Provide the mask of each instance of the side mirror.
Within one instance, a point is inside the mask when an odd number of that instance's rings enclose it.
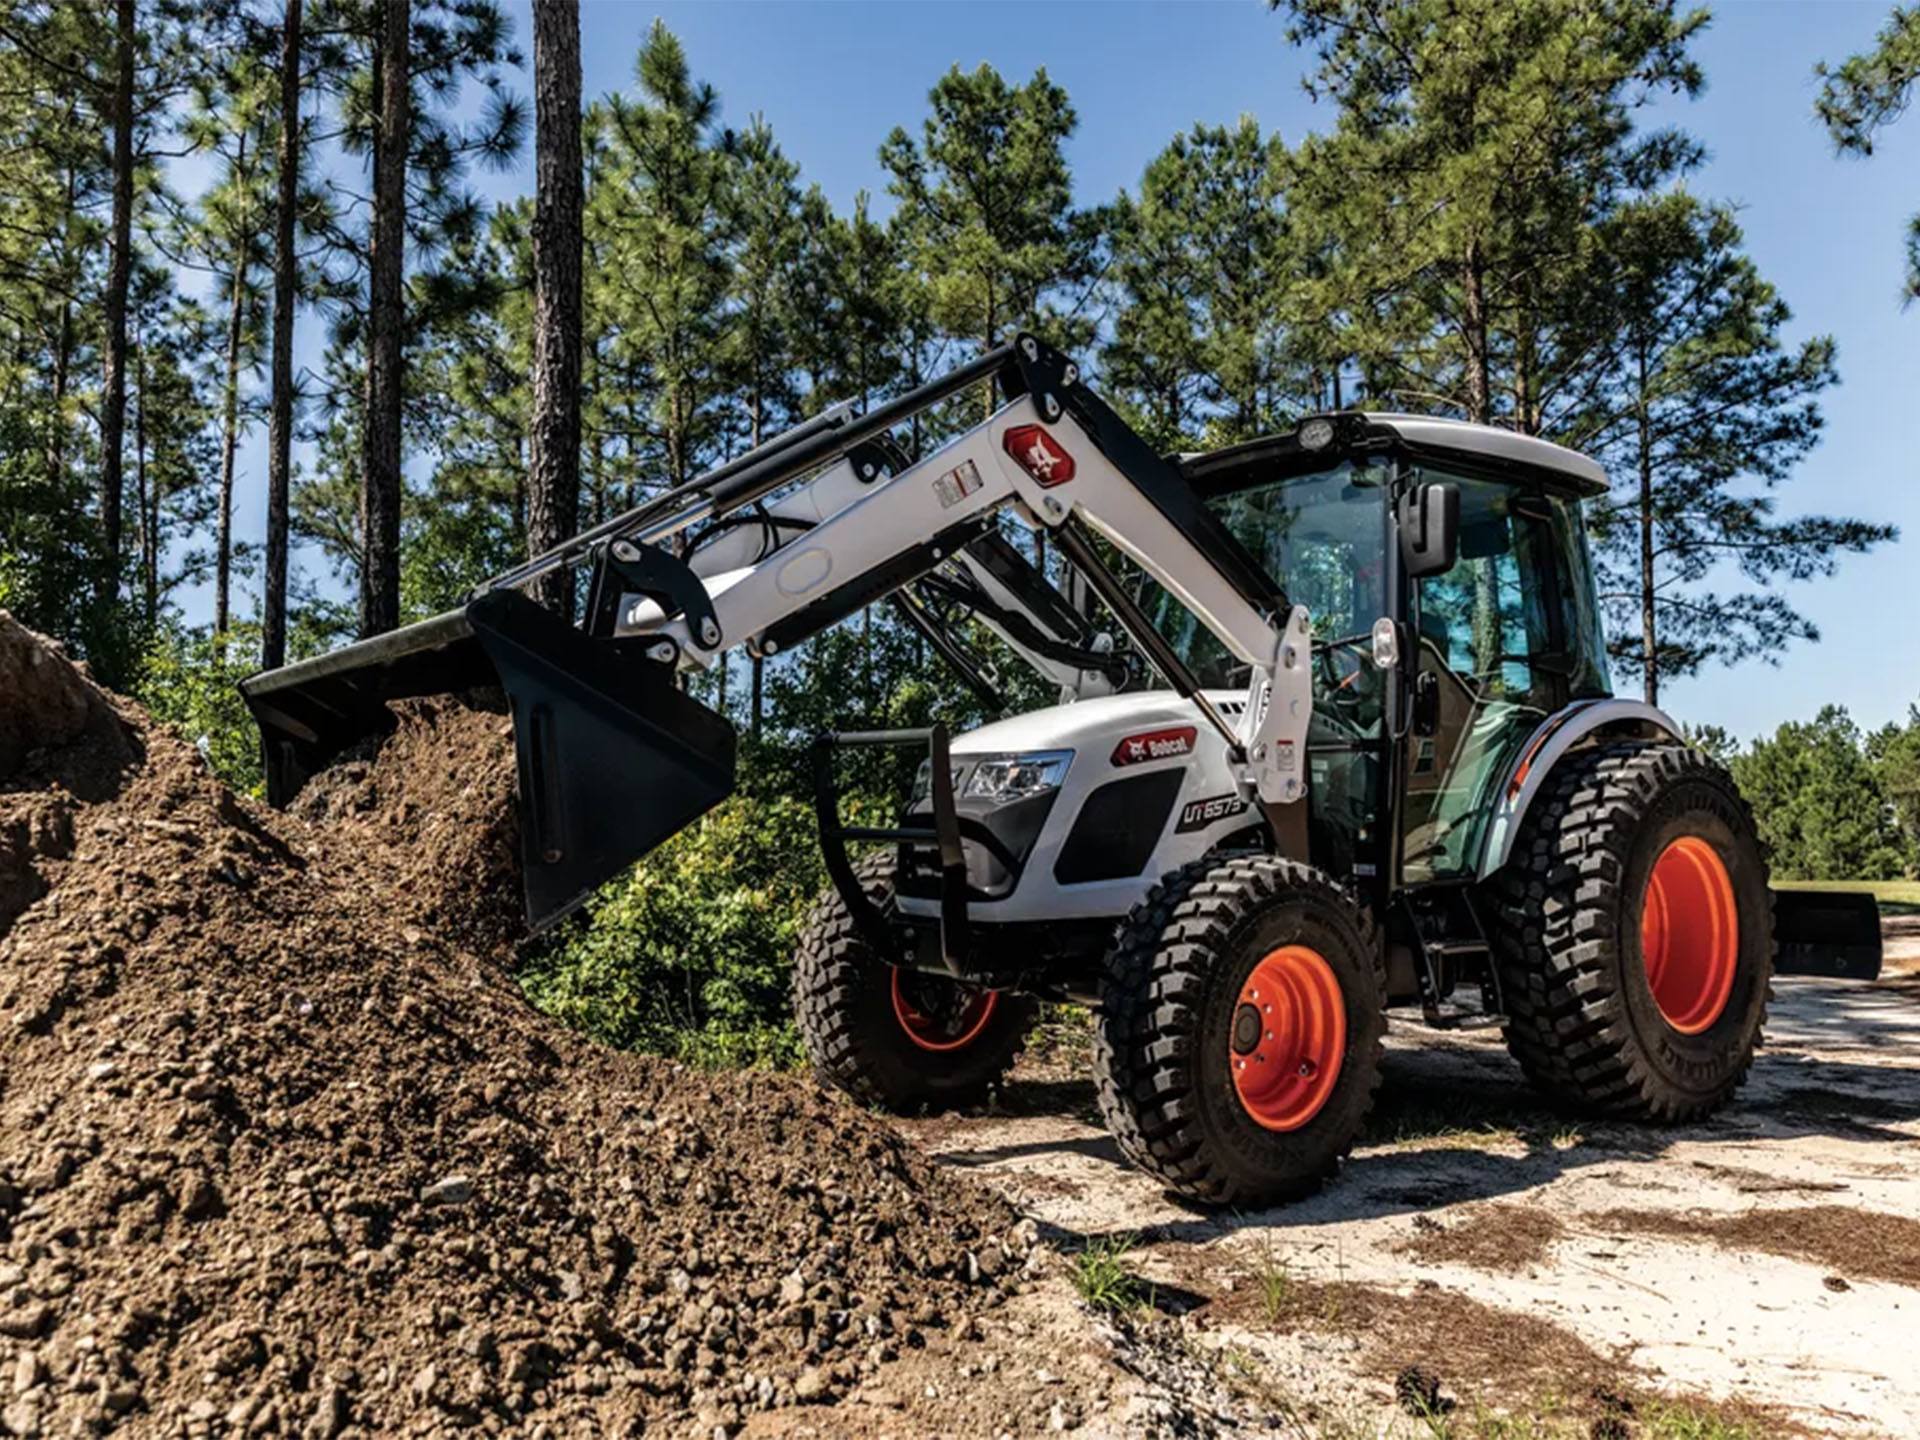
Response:
[[[1403,566],[1409,578],[1414,580],[1450,571],[1459,556],[1460,498],[1458,487],[1452,483],[1434,482],[1417,485],[1400,499],[1396,508],[1396,522]]]

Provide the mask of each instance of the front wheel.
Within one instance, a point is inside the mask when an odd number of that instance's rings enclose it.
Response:
[[[1093,1056],[1100,1107],[1125,1157],[1179,1194],[1208,1204],[1265,1205],[1311,1193],[1335,1170],[1360,1131],[1379,1081],[1385,983],[1380,948],[1367,915],[1323,872],[1263,854],[1196,861],[1157,885],[1121,926],[1107,956]]]
[[[1508,1018],[1508,1046],[1532,1081],[1557,1098],[1597,1112],[1629,1118],[1688,1120],[1707,1114],[1726,1100],[1745,1077],[1761,1038],[1773,964],[1773,930],[1767,868],[1750,812],[1726,772],[1697,750],[1677,743],[1624,742],[1570,755],[1525,815],[1511,860],[1494,882],[1502,921],[1495,929],[1495,950]]]
[[[1038,1008],[1032,997],[968,986],[946,977],[894,967],[872,953],[838,894],[830,889],[821,896],[805,924],[794,959],[793,996],[796,1021],[812,1066],[823,1080],[899,1115],[966,1105],[983,1099],[1002,1082],[1018,1055]],[[891,904],[890,864],[879,854],[856,867],[863,886],[883,910]]]

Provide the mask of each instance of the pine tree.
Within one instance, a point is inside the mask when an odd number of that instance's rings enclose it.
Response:
[[[294,395],[293,362],[294,323],[300,288],[295,247],[295,232],[303,149],[300,104],[302,89],[302,0],[285,0],[280,33],[279,66],[278,150],[275,173],[272,352],[269,415],[269,468],[262,618],[262,667],[277,668],[286,661],[292,435]]]
[[[259,368],[266,297],[259,279],[269,260],[266,223],[272,209],[272,156],[275,143],[274,76],[252,51],[239,48],[222,71],[201,78],[195,89],[193,109],[183,127],[184,138],[217,166],[216,176],[193,211],[176,214],[173,234],[164,243],[175,264],[211,273],[216,297],[224,311],[224,331],[220,343],[221,438],[213,630],[222,637],[229,628],[234,547],[232,524],[237,450],[252,409],[243,395],[243,376]]]
[[[1916,81],[1920,81],[1920,6],[1896,6],[1871,51],[1850,57],[1835,70],[1820,64],[1815,71],[1823,83],[1815,108],[1840,152],[1864,157],[1872,154],[1878,132],[1905,112],[1911,100]],[[1920,214],[1909,221],[1905,299],[1920,297]]]
[[[1741,232],[1730,211],[1677,192],[1627,206],[1603,225],[1585,291],[1601,298],[1609,347],[1597,357],[1583,415],[1567,417],[1562,436],[1606,463],[1617,482],[1613,497],[1588,507],[1601,568],[1602,602],[1612,614],[1615,658],[1640,672],[1645,699],[1657,704],[1662,680],[1755,656],[1777,664],[1784,645],[1819,633],[1773,586],[1833,574],[1839,555],[1863,552],[1897,533],[1887,525],[1821,514],[1779,518],[1774,493],[1820,438],[1819,395],[1835,381],[1832,340],[1819,336],[1790,347],[1781,337],[1791,313],[1741,249]],[[1729,593],[1716,588],[1735,574],[1755,588]]]
[[[717,126],[718,99],[710,86],[692,80],[683,46],[658,20],[649,31],[636,60],[637,98],[613,96],[595,108],[595,125],[604,127],[605,150],[595,191],[588,199],[589,228],[603,237],[607,265],[621,274],[622,284],[601,291],[611,332],[610,360],[628,393],[628,459],[634,484],[679,484],[694,475],[726,428],[725,373],[719,339],[726,325],[731,235],[729,139]]]
[[[1310,381],[1289,345],[1293,331],[1290,289],[1300,267],[1285,209],[1287,152],[1278,137],[1263,137],[1253,119],[1243,118],[1234,128],[1201,125],[1174,140],[1146,169],[1138,199],[1123,196],[1114,209],[1111,276],[1119,296],[1111,343],[1102,355],[1103,371],[1115,394],[1128,403],[1146,435],[1165,448],[1222,446],[1268,433],[1311,402]]]
[[[308,225],[326,244],[319,294],[335,311],[328,428],[347,410],[358,412],[358,451],[352,467],[359,488],[354,523],[362,536],[346,553],[329,546],[333,559],[353,564],[358,592],[358,627],[364,635],[390,628],[399,621],[408,351],[412,338],[450,313],[489,302],[497,287],[489,277],[434,263],[480,236],[487,210],[461,181],[473,163],[504,164],[518,151],[525,107],[505,87],[505,71],[521,62],[506,17],[492,0],[328,0],[314,8],[307,84],[337,99],[336,139],[349,159],[365,163],[371,188],[332,207],[306,206]],[[336,533],[338,517],[319,518],[340,496],[322,485],[293,505],[321,533]],[[463,105],[468,81],[478,86],[483,104]]]
[[[1704,11],[1681,16],[1668,0],[1413,0],[1386,7],[1369,0],[1273,0],[1291,16],[1293,37],[1316,47],[1319,63],[1308,90],[1340,107],[1332,131],[1302,143],[1291,207],[1325,273],[1309,291],[1310,312],[1343,323],[1339,343],[1362,369],[1369,391],[1413,408],[1446,410],[1481,424],[1500,419],[1529,432],[1540,428],[1539,301],[1578,264],[1590,227],[1622,197],[1643,191],[1692,164],[1698,148],[1673,133],[1633,134],[1632,113],[1662,93],[1691,94],[1702,82],[1686,44],[1705,22]]]
[[[536,555],[561,543],[577,531],[580,487],[582,323],[583,185],[579,12],[577,0],[536,0],[534,11],[534,52],[536,104],[536,198],[531,243],[534,296],[531,434],[527,518],[528,550]],[[570,576],[557,570],[542,579],[535,593],[542,602],[570,619],[573,609]]]
[[[1039,69],[1024,86],[1012,86],[989,65],[966,74],[957,65],[934,85],[918,142],[898,127],[881,146],[880,159],[890,176],[889,189],[899,200],[901,229],[927,285],[930,316],[946,333],[977,349],[992,348],[1020,329],[1042,332],[1055,345],[1070,349],[1084,345],[1094,333],[1090,307],[1105,219],[1101,212],[1076,210],[1072,202],[1070,170],[1063,149],[1078,123],[1065,91]],[[988,384],[973,418],[990,412],[998,402]]]

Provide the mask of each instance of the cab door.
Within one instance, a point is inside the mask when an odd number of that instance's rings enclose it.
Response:
[[[1503,778],[1534,729],[1569,699],[1564,578],[1556,572],[1551,508],[1545,498],[1524,486],[1423,470],[1415,482],[1442,481],[1458,486],[1461,506],[1458,557],[1450,570],[1414,581],[1411,603],[1416,654],[1413,726],[1405,744],[1400,831],[1400,880],[1408,885],[1472,874]]]

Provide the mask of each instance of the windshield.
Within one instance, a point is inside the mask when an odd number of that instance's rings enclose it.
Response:
[[[1234,477],[1232,491],[1208,497],[1207,503],[1239,542],[1280,583],[1292,601],[1307,607],[1317,643],[1364,637],[1376,619],[1391,612],[1383,589],[1389,470],[1343,461],[1324,471],[1263,479],[1244,474]],[[1358,648],[1316,646],[1314,670],[1316,718],[1324,708],[1348,732],[1376,736],[1382,707],[1383,680]],[[1206,686],[1244,686],[1247,671],[1203,625],[1158,586],[1149,583],[1143,598],[1149,616]]]

